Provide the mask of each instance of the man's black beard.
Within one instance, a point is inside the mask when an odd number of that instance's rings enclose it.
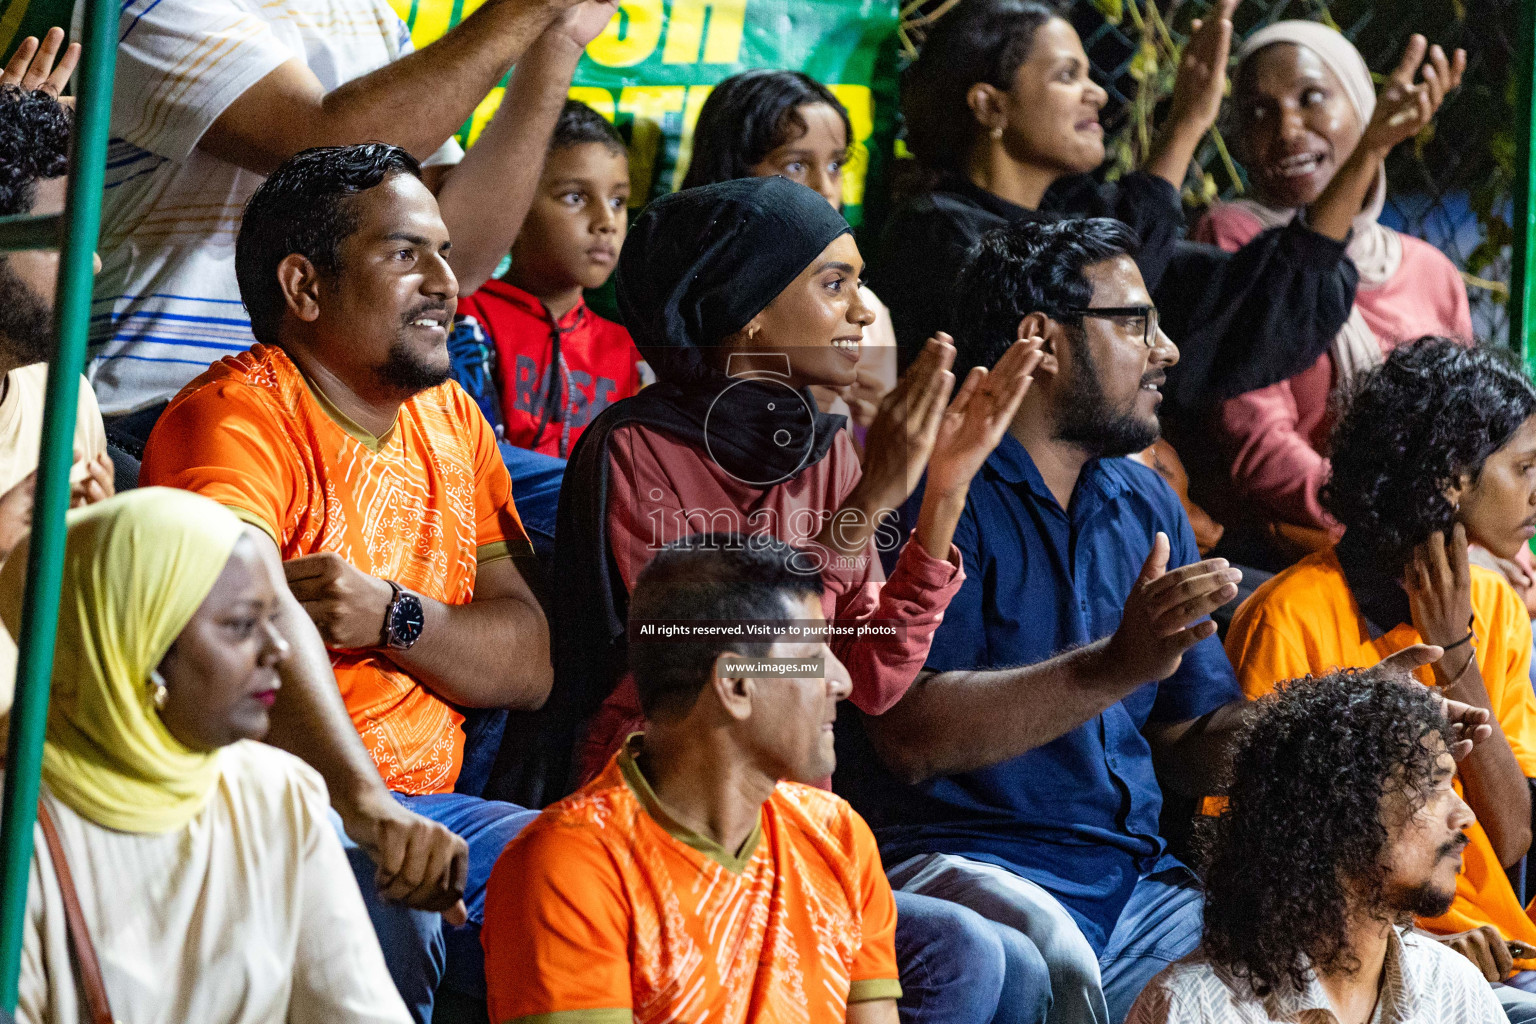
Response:
[[[1105,395],[1099,371],[1084,336],[1073,338],[1075,345],[1073,353],[1076,364],[1069,388],[1059,401],[1055,438],[1075,445],[1095,458],[1131,455],[1147,448],[1159,437],[1160,429],[1155,420],[1149,424],[1136,415],[1135,411],[1112,410]]]
[[[1449,891],[1436,889],[1428,881],[1412,887],[1398,889],[1386,894],[1392,909],[1399,914],[1425,918],[1434,918],[1445,914],[1452,905],[1455,895],[1454,889]],[[1437,853],[1437,860],[1459,855],[1469,841],[1464,833],[1443,845]]]
[[[424,363],[405,337],[397,337],[388,353],[387,362],[375,372],[383,384],[403,394],[411,396],[442,384],[452,377],[451,362],[446,359],[441,367]],[[426,310],[417,310],[406,317],[407,324],[423,315]]]
[[[43,299],[23,283],[11,268],[7,260],[0,258],[0,357],[19,367],[45,361],[51,356],[54,348],[51,311]]]

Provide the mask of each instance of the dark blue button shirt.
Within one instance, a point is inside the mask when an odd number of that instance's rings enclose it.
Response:
[[[873,825],[888,868],[922,852],[960,854],[1007,868],[1046,888],[1071,912],[1096,950],[1102,951],[1137,879],[1153,865],[1165,846],[1157,833],[1161,797],[1142,727],[1149,721],[1186,722],[1243,697],[1219,641],[1213,635],[1187,652],[1177,673],[1161,683],[1148,683],[1095,718],[1038,749],[990,767],[906,788],[881,768],[857,724],[840,729],[837,786]],[[1170,569],[1200,559],[1186,515],[1173,491],[1155,472],[1129,459],[1092,460],[1086,465],[1065,512],[1048,489],[1025,447],[1009,435],[975,478],[955,537],[967,575],[933,640],[927,667],[934,670],[993,669],[1031,664],[1114,633],[1125,602],[1160,530],[1171,540]],[[922,488],[904,508],[905,532],[915,524]]]

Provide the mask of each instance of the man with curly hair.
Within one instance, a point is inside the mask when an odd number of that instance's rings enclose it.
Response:
[[[1201,947],[1154,978],[1133,1005],[1127,1024],[1249,1023],[1316,1019],[1348,1024],[1390,1020],[1496,1024],[1505,1020],[1498,1001],[1468,961],[1410,927],[1413,915],[1435,917],[1451,905],[1473,814],[1454,786],[1456,741],[1432,693],[1389,665],[1298,680],[1262,701],[1234,757],[1227,810],[1207,826],[1206,898]]]
[[[1448,696],[1490,711],[1494,737],[1460,766],[1458,784],[1477,817],[1453,901],[1436,913],[1420,913],[1420,924],[1476,963],[1488,981],[1528,988],[1536,973],[1510,974],[1515,967],[1535,967],[1536,926],[1505,872],[1519,865],[1531,844],[1531,779],[1536,777],[1536,698],[1528,677],[1533,636],[1525,606],[1500,575],[1468,562],[1468,541],[1509,559],[1536,533],[1536,390],[1518,369],[1490,351],[1466,348],[1446,339],[1426,338],[1398,350],[1358,384],[1332,437],[1332,475],[1322,492],[1323,503],[1347,531],[1336,548],[1315,553],[1262,586],[1236,613],[1226,647],[1248,696],[1262,696],[1280,679],[1372,665],[1404,646],[1424,642],[1444,648],[1443,659],[1416,674]],[[1501,985],[1500,996],[1508,1005],[1523,994]]]

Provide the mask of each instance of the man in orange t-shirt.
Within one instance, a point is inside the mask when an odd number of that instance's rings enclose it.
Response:
[[[1347,532],[1338,547],[1313,554],[1262,585],[1235,614],[1225,645],[1245,693],[1254,698],[1269,693],[1278,681],[1345,668],[1367,668],[1413,643],[1433,643],[1446,650],[1440,661],[1415,673],[1422,683],[1441,688],[1447,697],[1488,709],[1494,736],[1458,765],[1458,781],[1479,821],[1471,826],[1455,900],[1447,914],[1418,923],[1472,959],[1491,982],[1503,982],[1513,966],[1536,969],[1536,960],[1512,954],[1513,942],[1536,948],[1536,925],[1505,873],[1526,855],[1531,840],[1531,781],[1536,778],[1536,697],[1529,678],[1533,633],[1525,605],[1501,575],[1468,562],[1469,539],[1508,559],[1530,538],[1536,517],[1536,388],[1492,354],[1429,338],[1398,350],[1356,392],[1332,439],[1332,476],[1322,499]]]
[[[895,1024],[900,987],[894,948],[896,906],[868,825],[841,799],[814,786],[835,767],[832,722],[851,681],[822,636],[790,631],[824,624],[821,578],[797,568],[797,550],[773,538],[707,533],[668,546],[641,573],[630,600],[630,664],[647,721],[594,781],[548,810],[506,849],[491,876],[483,934],[492,1020],[501,1024],[566,1019],[617,1024],[707,1020],[738,1024],[814,1021]],[[698,623],[729,626],[735,633],[668,639],[668,627],[699,629]],[[769,659],[809,661],[794,673],[769,674]]]
[[[529,552],[492,430],[469,397],[450,381],[446,338],[457,295],[444,224],[411,156],[393,146],[367,145],[305,151],[282,165],[251,198],[237,244],[236,269],[258,344],[213,366],[174,399],[150,436],[143,463],[142,482],[186,488],[221,502],[270,537],[284,564],[288,585],[328,648],[336,685],[374,767],[396,802],[462,838],[446,844],[431,836],[393,847],[346,828],[373,860],[350,853],[397,986],[420,1020],[428,1020],[440,980],[469,998],[484,998],[478,933],[486,878],[499,851],[536,813],[476,795],[459,785],[465,750],[462,708],[537,708],[552,679],[546,621],[512,557]],[[446,933],[437,914],[403,917],[387,900],[430,907],[421,896],[434,888],[464,894]],[[332,774],[333,794],[355,788],[357,779]],[[326,726],[313,716],[292,729],[312,733]]]

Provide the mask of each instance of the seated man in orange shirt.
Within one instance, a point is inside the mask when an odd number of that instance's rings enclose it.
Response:
[[[216,500],[267,534],[284,561],[288,583],[329,649],[335,684],[378,774],[401,805],[444,826],[468,843],[467,862],[444,843],[411,845],[379,860],[377,886],[372,865],[353,859],[396,983],[420,1020],[429,1020],[438,981],[468,999],[484,998],[478,931],[486,876],[505,844],[535,813],[456,790],[464,755],[463,708],[537,708],[552,680],[545,618],[511,557],[528,551],[495,438],[473,401],[451,380],[446,340],[457,296],[446,227],[412,157],[400,148],[372,144],[307,150],[288,160],[258,189],[247,207],[236,247],[235,270],[258,344],[215,364],[174,399],[149,438],[142,482],[186,488]],[[469,921],[445,932],[437,916],[403,920],[381,898],[420,904],[396,873],[419,860],[427,880],[447,869],[462,887]],[[345,774],[327,777],[334,796],[358,785]],[[321,731],[325,723],[313,717],[293,728]]]
[[[492,1021],[510,1024],[563,1019],[619,1024],[705,1019],[750,1024],[795,1021],[895,1024],[900,990],[894,947],[896,907],[868,826],[842,799],[814,786],[835,767],[832,721],[852,682],[822,636],[801,631],[824,624],[821,576],[798,565],[804,554],[770,536],[702,533],[665,547],[638,576],[629,607],[630,665],[647,721],[591,783],[549,809],[506,849],[491,875],[483,934]],[[685,639],[667,629],[701,622],[734,627],[741,632]],[[768,674],[767,659],[809,661],[798,673]]]
[[[1458,767],[1459,782],[1479,822],[1473,824],[1454,903],[1447,913],[1418,923],[1476,962],[1488,980],[1524,986],[1536,972],[1510,976],[1513,962],[1536,968],[1528,947],[1536,946],[1536,924],[1516,896],[1505,871],[1519,863],[1531,844],[1531,779],[1536,777],[1536,698],[1528,676],[1533,632],[1523,603],[1501,575],[1468,563],[1468,540],[1509,559],[1536,531],[1536,391],[1519,370],[1490,353],[1432,337],[1396,350],[1359,385],[1332,437],[1332,476],[1322,491],[1324,506],[1347,530],[1337,547],[1313,554],[1263,585],[1236,613],[1225,644],[1244,691],[1255,698],[1272,690],[1276,680],[1374,665],[1397,650],[1421,642],[1441,646],[1443,658],[1415,675],[1450,698],[1489,710],[1494,734]],[[1501,984],[1497,990],[1507,1009],[1523,996],[1530,1011],[1536,999]]]

